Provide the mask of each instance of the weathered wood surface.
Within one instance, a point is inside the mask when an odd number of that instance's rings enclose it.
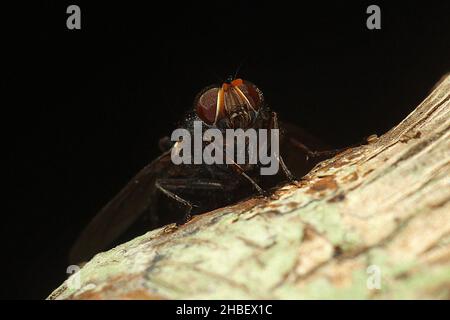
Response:
[[[447,76],[415,110],[397,126],[379,138],[366,145],[348,150],[316,166],[297,186],[287,185],[276,191],[276,199],[267,200],[256,198],[195,217],[192,221],[180,228],[164,228],[155,230],[106,252],[97,255],[76,274],[72,276],[50,295],[49,299],[155,299],[160,298],[179,299],[233,299],[388,298],[450,298],[450,76]]]

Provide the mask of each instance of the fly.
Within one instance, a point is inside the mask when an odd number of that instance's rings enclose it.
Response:
[[[250,81],[232,77],[221,84],[209,86],[201,90],[194,100],[193,108],[184,121],[183,128],[193,132],[193,121],[200,121],[205,128],[230,129],[280,129],[280,153],[277,158],[281,170],[274,176],[260,176],[258,164],[218,164],[206,165],[183,164],[175,165],[171,160],[172,148],[177,148],[178,144],[165,137],[160,140],[161,155],[146,166],[110,201],[105,205],[84,230],[71,250],[70,259],[73,262],[85,261],[98,252],[105,249],[133,226],[137,226],[141,232],[175,222],[182,224],[188,221],[192,215],[205,212],[231,204],[246,197],[256,194],[266,197],[270,189],[282,182],[294,182],[309,171],[320,160],[335,154],[340,150],[311,152],[305,145],[320,147],[320,142],[296,126],[285,123],[280,125],[277,114],[266,104],[262,91]]]

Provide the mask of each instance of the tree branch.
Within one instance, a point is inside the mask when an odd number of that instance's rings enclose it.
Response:
[[[226,299],[379,298],[450,298],[450,131],[450,77],[448,74],[427,98],[399,124],[378,139],[371,139],[369,144],[347,150],[333,158],[320,163],[296,186],[287,184],[275,192],[277,199],[267,200],[256,198],[194,217],[192,221],[179,228],[157,229],[106,252],[98,254],[76,274],[72,276],[50,295],[48,299],[155,299],[159,298],[192,299]],[[76,281],[78,277],[81,281],[78,288]]]

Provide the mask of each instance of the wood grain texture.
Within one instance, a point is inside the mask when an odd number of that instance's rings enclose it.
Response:
[[[320,298],[381,299],[427,298],[450,299],[450,78],[448,74],[426,99],[398,125],[385,134],[366,145],[351,149],[319,164],[296,185],[286,185],[279,188],[272,199],[253,198],[237,204],[197,216],[187,224],[179,228],[169,227],[154,230],[111,250],[97,255],[76,274],[72,276],[50,295],[49,299],[309,299]],[[380,288],[368,287],[375,275],[380,275]]]

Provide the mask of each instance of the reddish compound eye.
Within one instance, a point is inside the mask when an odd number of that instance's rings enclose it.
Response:
[[[196,112],[200,119],[204,121],[207,124],[211,125],[216,123],[220,119],[224,116],[224,94],[223,85],[222,88],[215,86],[204,89],[197,97],[194,104]]]
[[[236,83],[236,87],[238,87],[242,92],[243,93],[254,110],[257,111],[263,106],[264,102],[264,98],[262,92],[252,83],[248,81],[244,80],[237,79],[234,81],[240,81]]]
[[[213,124],[216,118],[217,104],[219,89],[218,87],[213,87],[206,90],[199,94],[196,100],[195,107],[197,114],[201,120],[208,124]]]
[[[240,79],[234,79],[233,81],[223,83],[221,87],[215,86],[207,87],[197,95],[194,103],[194,107],[199,118],[208,125],[212,125],[219,121],[228,115],[232,115],[242,108],[246,111],[244,112],[257,111],[264,105],[264,99],[261,91],[251,82]]]

